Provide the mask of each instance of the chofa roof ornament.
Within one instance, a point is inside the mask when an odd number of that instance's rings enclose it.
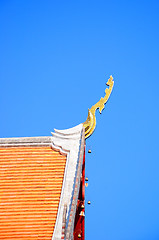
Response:
[[[113,88],[114,83],[113,78],[111,75],[110,78],[108,80],[106,84],[109,88],[106,88],[105,91],[106,95],[99,100],[95,105],[90,108],[92,109],[88,109],[88,115],[87,119],[83,124],[85,128],[85,139],[89,137],[93,132],[95,130],[96,124],[96,120],[95,113],[98,108],[99,108],[99,112],[101,113],[104,108],[105,105],[108,100]]]

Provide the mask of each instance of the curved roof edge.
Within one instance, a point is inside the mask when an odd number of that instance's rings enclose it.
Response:
[[[62,190],[60,200],[57,217],[56,221],[53,235],[52,240],[61,240],[62,235],[62,231],[63,217],[65,210],[66,212],[65,218],[66,224],[65,234],[65,239],[70,240],[73,238],[74,223],[78,196],[82,169],[83,156],[85,143],[85,130],[82,123],[77,126],[66,130],[55,130],[55,133],[52,133],[52,147],[59,150],[61,152],[67,153],[67,158],[64,176]]]

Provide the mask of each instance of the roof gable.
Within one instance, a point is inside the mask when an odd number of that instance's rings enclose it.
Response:
[[[10,223],[1,215],[0,239],[3,239],[4,226],[8,224],[8,239],[18,239],[19,237],[22,239],[50,239],[57,240],[61,239],[63,222],[65,220],[66,230],[65,228],[66,239],[72,239],[75,215],[80,183],[85,139],[83,124],[81,124],[73,128],[61,131],[55,130],[52,137],[13,138],[4,139],[0,139],[0,148],[2,149],[0,157],[2,162],[4,161],[5,167],[5,171],[2,170],[0,180],[3,191],[3,182],[6,181],[6,185],[4,205],[2,212],[4,215],[6,205],[12,200],[12,213],[10,212]],[[14,210],[18,208],[22,210],[16,213],[19,214],[19,219],[17,219],[17,224],[14,220],[14,216],[17,217]],[[8,185],[6,178],[10,176],[10,185]],[[8,186],[12,188],[8,196],[7,190]],[[25,211],[30,214],[26,215],[22,213]],[[17,186],[15,178],[19,181]],[[44,213],[40,213],[42,209],[44,209]],[[6,155],[4,160],[4,151]],[[11,196],[15,193],[14,198]],[[20,200],[17,199],[22,199],[22,205]],[[19,190],[19,186],[23,187]],[[37,220],[38,217],[39,222],[32,219]],[[27,219],[28,223],[24,220]],[[14,187],[16,190],[14,193]],[[37,204],[34,203],[35,200]]]

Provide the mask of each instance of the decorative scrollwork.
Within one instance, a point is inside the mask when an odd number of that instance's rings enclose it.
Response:
[[[109,98],[113,88],[114,83],[113,78],[111,75],[110,77],[106,84],[109,88],[107,88],[105,89],[105,93],[106,95],[99,100],[95,105],[90,108],[92,109],[88,109],[88,115],[87,119],[83,124],[85,128],[85,138],[87,138],[92,134],[95,129],[96,125],[96,120],[95,113],[98,108],[99,108],[99,112],[101,113],[105,106],[105,105]]]

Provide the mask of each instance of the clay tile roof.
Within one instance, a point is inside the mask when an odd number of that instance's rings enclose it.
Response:
[[[58,240],[63,238],[68,239],[72,239],[77,202],[79,191],[85,141],[83,124],[80,124],[74,128],[62,131],[56,130],[52,137],[13,138],[0,139],[0,214],[0,239],[13,240],[17,239],[32,240]],[[63,232],[63,226],[66,226]]]

